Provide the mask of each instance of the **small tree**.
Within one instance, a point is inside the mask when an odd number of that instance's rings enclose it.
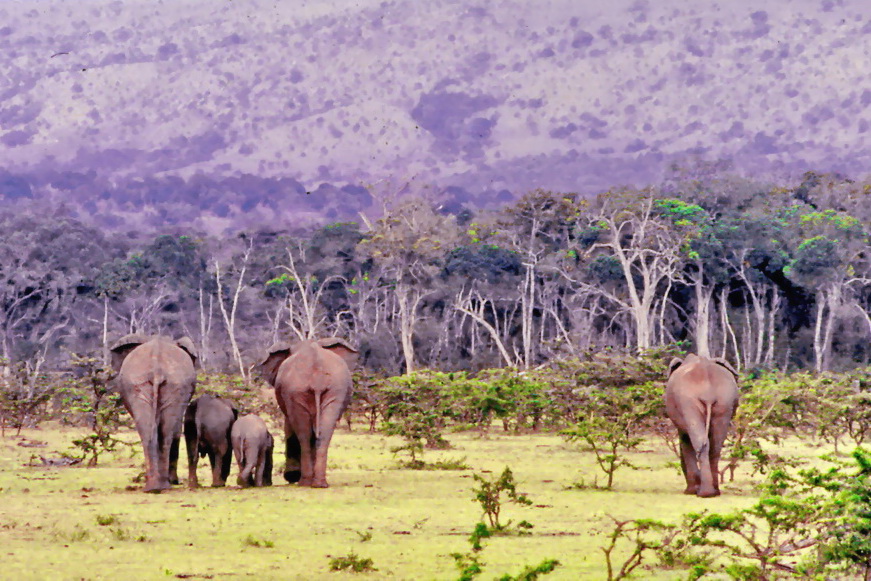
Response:
[[[384,432],[389,435],[396,435],[405,439],[405,444],[391,449],[392,453],[407,452],[411,458],[402,465],[409,468],[420,469],[427,466],[421,457],[425,448],[436,449],[445,449],[451,446],[442,434],[449,411],[445,405],[448,399],[446,386],[451,380],[451,375],[438,372],[420,372],[389,378],[383,386],[384,400]]]
[[[123,408],[120,395],[111,391],[109,382],[113,372],[105,366],[99,357],[71,354],[71,362],[78,375],[65,390],[64,407],[68,412],[83,415],[86,423],[91,432],[73,441],[73,446],[77,451],[77,458],[87,462],[87,466],[96,466],[101,454],[114,451],[121,445],[128,444],[113,435],[123,423],[122,418]]]
[[[533,503],[523,494],[518,492],[512,471],[506,466],[501,475],[494,480],[488,480],[477,474],[473,475],[474,480],[479,483],[479,487],[473,490],[475,494],[475,498],[480,504],[489,524],[487,530],[489,534],[505,533],[510,528],[511,520],[503,524],[500,520],[502,505],[502,494],[505,493],[509,501],[522,505],[529,505]],[[527,521],[521,521],[518,526],[525,530],[533,527]]]
[[[623,467],[639,469],[626,458],[626,453],[636,449],[643,440],[643,433],[645,429],[645,420],[657,412],[661,407],[661,388],[651,384],[640,386],[608,389],[597,387],[588,388],[585,394],[588,404],[588,414],[580,419],[576,425],[559,432],[569,441],[581,441],[585,448],[594,453],[597,465],[607,475],[607,482],[603,488],[608,490],[612,489],[615,471]]]

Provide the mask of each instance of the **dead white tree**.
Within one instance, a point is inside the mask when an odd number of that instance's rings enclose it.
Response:
[[[214,264],[218,303],[231,346],[233,358],[238,366],[240,374],[247,381],[248,373],[243,362],[236,335],[236,317],[248,265],[253,246],[249,240],[247,247],[243,253],[241,266],[239,270],[230,302],[230,307],[228,311],[224,294],[220,261],[215,259]]]
[[[645,191],[639,196],[616,195],[606,200],[601,212],[592,220],[592,224],[602,232],[602,240],[592,245],[590,252],[605,248],[617,260],[623,276],[627,295],[625,300],[612,293],[603,293],[629,312],[635,325],[637,350],[642,351],[652,346],[654,318],[653,309],[662,283],[677,277],[680,260],[679,250],[683,240],[663,221],[653,214],[653,197]]]

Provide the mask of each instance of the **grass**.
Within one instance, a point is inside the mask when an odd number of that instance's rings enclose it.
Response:
[[[145,495],[130,479],[141,470],[141,454],[131,458],[129,452],[108,455],[99,467],[46,468],[26,465],[31,451],[18,446],[16,437],[0,438],[0,539],[6,577],[18,579],[113,579],[123,570],[125,577],[147,580],[186,577],[339,580],[362,578],[349,570],[331,571],[329,555],[354,555],[362,540],[378,579],[456,579],[457,573],[451,554],[468,550],[468,535],[482,516],[479,504],[473,500],[472,472],[497,474],[510,465],[520,490],[535,503],[528,508],[506,502],[502,513],[506,520],[534,522],[532,535],[488,538],[482,557],[486,565],[484,578],[498,577],[550,558],[562,563],[547,579],[603,579],[605,565],[601,550],[616,518],[653,518],[676,522],[686,512],[703,508],[721,512],[751,505],[755,498],[754,483],[762,480],[739,468],[735,482],[725,484],[722,497],[703,500],[683,495],[683,479],[674,468],[672,455],[659,440],[648,440],[631,459],[646,470],[618,473],[613,491],[571,489],[572,483],[597,473],[592,457],[554,435],[451,434],[454,447],[445,458],[461,455],[472,471],[399,470],[390,449],[397,439],[343,430],[334,436],[330,458],[330,489],[297,488],[276,478],[276,487],[243,490],[235,487],[189,490],[182,485],[160,495]],[[41,430],[24,430],[21,436],[49,442],[42,454],[54,456],[67,449],[78,431],[47,425]],[[636,579],[670,580],[680,576],[675,571],[640,571]],[[818,452],[804,448],[794,450],[810,458]],[[441,460],[440,452],[428,453],[428,462]],[[276,446],[276,473],[281,465],[280,446]],[[208,467],[200,462],[201,478],[208,479]],[[228,547],[245,548],[227,559]]]

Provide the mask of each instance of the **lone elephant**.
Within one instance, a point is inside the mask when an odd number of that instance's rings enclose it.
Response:
[[[192,341],[187,336],[175,341],[163,336],[146,336],[133,334],[122,337],[111,348],[112,366],[118,372],[117,387],[126,408],[133,418],[144,449],[146,469],[144,491],[149,492],[160,492],[179,482],[177,471],[179,443],[185,411],[195,390],[197,354]]]
[[[333,432],[342,414],[349,404],[352,391],[351,369],[356,359],[356,351],[341,339],[333,337],[319,340],[306,340],[294,344],[280,343],[273,345],[261,366],[264,378],[275,388],[277,402],[285,417],[285,448],[286,462],[283,477],[289,482],[319,488],[328,488],[326,473],[328,449]]]
[[[691,354],[682,360],[676,358],[672,360],[664,396],[667,415],[676,426],[679,434],[681,453],[681,465],[687,484],[685,493],[705,497],[719,496],[719,462],[722,448],[739,400],[736,371],[723,359],[708,359]]]
[[[233,449],[239,469],[237,481],[240,487],[261,486],[272,486],[272,478],[274,441],[264,421],[258,416],[254,414],[248,414],[239,418],[233,425],[231,437]]]
[[[210,394],[205,394],[190,402],[185,415],[184,431],[188,460],[188,484],[191,489],[199,486],[197,471],[198,458],[208,456],[212,472],[212,487],[224,487],[231,468],[232,458],[231,430],[238,415],[238,411],[226,399]]]

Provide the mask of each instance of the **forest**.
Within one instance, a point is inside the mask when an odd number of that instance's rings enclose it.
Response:
[[[62,207],[41,207],[38,200],[19,199],[0,213],[0,353],[6,385],[32,394],[45,374],[69,369],[71,356],[104,355],[108,344],[126,332],[188,336],[196,343],[204,370],[234,372],[247,379],[267,347],[279,339],[337,335],[359,347],[363,368],[386,377],[422,369],[471,372],[500,366],[527,370],[559,359],[580,358],[605,350],[632,354],[667,345],[728,358],[740,369],[843,371],[871,362],[871,266],[869,248],[871,185],[834,174],[807,173],[794,185],[763,183],[724,172],[674,169],[660,185],[644,189],[616,188],[592,197],[536,190],[497,210],[477,208],[456,199],[434,197],[406,183],[370,191],[379,212],[359,213],[360,222],[327,223],[313,228],[269,223],[219,238],[174,225],[161,232],[130,232],[93,225]]]

